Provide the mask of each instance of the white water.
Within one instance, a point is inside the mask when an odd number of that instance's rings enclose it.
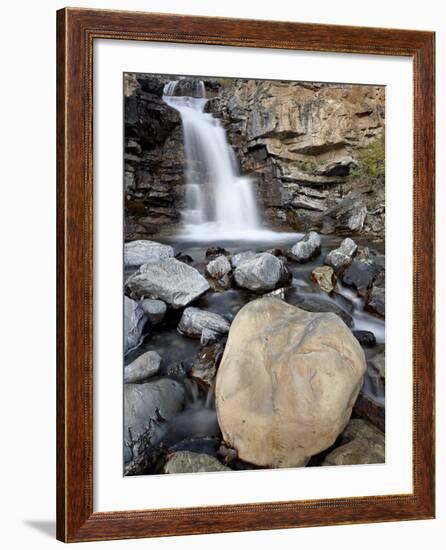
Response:
[[[246,239],[271,238],[275,233],[262,228],[253,182],[248,178],[240,175],[234,153],[227,140],[226,134],[219,121],[210,114],[203,111],[207,102],[203,81],[195,81],[195,89],[191,92],[194,97],[174,95],[179,81],[172,81],[165,85],[163,100],[179,112],[182,120],[184,136],[186,188],[185,193],[186,207],[182,213],[184,229],[184,237],[203,240],[226,239]]]

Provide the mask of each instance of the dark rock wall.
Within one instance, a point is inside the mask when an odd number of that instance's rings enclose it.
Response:
[[[273,227],[303,231],[316,230],[327,233],[371,235],[380,238],[384,237],[385,208],[383,175],[376,177],[354,175],[360,152],[384,136],[384,87],[373,86],[293,83],[276,81],[229,79],[205,80],[208,98],[207,110],[222,121],[231,144],[238,156],[242,173],[251,176],[255,184],[266,222]],[[183,203],[183,152],[181,122],[178,113],[162,102],[162,87],[169,78],[144,75],[125,75],[125,189],[127,222],[126,235],[127,239],[147,236],[178,222]]]

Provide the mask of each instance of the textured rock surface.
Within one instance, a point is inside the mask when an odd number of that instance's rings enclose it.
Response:
[[[332,301],[316,294],[312,295],[308,294],[300,295],[299,293],[291,299],[293,304],[306,311],[316,313],[327,312],[334,313],[343,320],[346,325],[350,327],[353,325],[353,318],[347,311]]]
[[[355,259],[350,266],[344,273],[342,277],[343,283],[356,289],[360,294],[365,295],[368,289],[370,289],[374,280],[383,270],[381,266],[370,259],[360,258],[362,259]]]
[[[191,302],[203,294],[209,289],[209,285],[205,278],[194,268],[183,263],[174,258],[168,258],[155,263],[143,264],[136,273],[130,276],[126,283],[127,287],[133,296],[138,297],[148,297],[154,299],[160,299],[175,308],[185,307]]]
[[[141,309],[136,301],[124,296],[124,321],[123,325],[124,339],[124,354],[137,347],[142,342],[142,333],[148,318],[147,314]]]
[[[156,261],[174,256],[174,250],[171,246],[148,240],[136,240],[124,244],[124,264],[127,266],[139,266],[148,262]]]
[[[226,256],[220,255],[213,260],[208,263],[206,267],[206,273],[211,277],[218,280],[221,279],[231,271],[231,265],[229,261]]]
[[[220,315],[193,307],[189,307],[184,310],[178,326],[178,331],[182,334],[194,338],[201,338],[202,333],[204,330],[211,331],[220,335],[225,334],[229,331],[230,325],[228,321]]]
[[[342,322],[334,314],[312,314],[291,306],[276,298],[262,298],[249,303],[238,314],[232,324],[224,354],[217,374],[216,387],[216,400],[219,423],[224,439],[229,446],[236,449],[240,458],[256,465],[279,467],[303,466],[311,456],[329,447],[346,426],[362,383],[366,366],[364,354],[359,344]]]
[[[231,470],[215,458],[209,455],[186,451],[178,451],[170,455],[164,467],[164,473],[168,474],[191,473],[223,471]]]
[[[323,291],[327,293],[331,293],[334,289],[336,284],[336,277],[332,268],[328,266],[322,266],[314,269],[311,274],[312,278]]]
[[[149,378],[159,373],[161,362],[161,358],[157,352],[153,351],[148,351],[138,357],[131,363],[124,368],[124,383],[140,383],[145,381]]]
[[[324,261],[324,263],[333,268],[335,272],[338,276],[342,274],[351,264],[354,256],[358,248],[356,243],[350,238],[346,238],[340,244],[339,248],[333,250],[328,253]]]
[[[167,421],[183,408],[185,396],[183,386],[174,380],[164,378],[159,380],[142,384],[124,384],[124,430],[125,460],[132,458],[129,450],[130,434],[133,442],[149,434],[153,445],[159,442],[164,433],[165,427],[164,423],[159,421],[159,415]],[[136,445],[136,454],[138,445]]]
[[[165,316],[167,309],[166,304],[161,300],[148,299],[144,299],[139,302],[139,306],[147,315],[151,325],[153,326],[157,325],[162,322]]]
[[[222,356],[224,348],[223,344],[215,344],[211,345],[208,345],[202,348],[194,362],[191,371],[191,377],[197,381],[202,386],[206,388],[213,385],[218,366]]]
[[[260,253],[249,259],[242,261],[238,265],[234,272],[234,278],[238,286],[254,291],[265,291],[274,289],[279,282],[283,274],[283,266],[281,261],[276,257],[267,253]]]
[[[232,266],[235,268],[245,261],[249,259],[251,259],[257,254],[253,251],[246,251],[244,252],[238,253],[232,256],[231,261]]]
[[[294,245],[292,247],[288,252],[288,257],[294,261],[301,263],[305,263],[311,260],[320,255],[321,251],[321,240],[319,235],[315,232],[310,232]]]

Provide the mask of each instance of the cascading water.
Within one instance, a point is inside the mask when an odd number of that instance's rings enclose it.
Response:
[[[228,143],[225,131],[221,126],[219,120],[204,111],[207,101],[204,82],[197,80],[187,82],[186,95],[177,95],[179,81],[171,81],[165,85],[163,100],[180,113],[183,126],[186,174],[186,188],[185,193],[186,207],[182,214],[186,233],[199,238],[233,238],[248,237],[266,232],[261,227],[260,216],[253,184],[249,178],[240,176],[234,152]]]

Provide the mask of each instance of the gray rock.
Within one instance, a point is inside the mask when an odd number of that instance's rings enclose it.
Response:
[[[124,368],[124,383],[140,383],[145,381],[149,378],[159,373],[161,362],[161,357],[156,351],[148,351],[138,357],[131,363]]]
[[[170,455],[164,467],[164,473],[169,474],[194,473],[202,472],[231,471],[228,467],[219,462],[216,458],[209,455],[196,453],[189,451],[178,451]]]
[[[208,345],[202,348],[199,353],[193,364],[190,375],[203,387],[206,389],[210,386],[213,385],[218,366],[224,350],[224,346],[221,344],[215,344],[211,345]]]
[[[316,295],[314,296],[306,294],[304,295],[298,294],[293,297],[292,302],[295,305],[308,312],[332,312],[339,316],[347,326],[351,327],[353,324],[353,319],[351,315],[331,300]]]
[[[182,409],[184,405],[185,395],[183,386],[174,380],[164,378],[142,384],[124,384],[124,445],[125,453],[124,459],[126,463],[137,455],[143,439],[150,438],[150,442],[155,445],[161,441],[166,431],[165,423],[160,421],[160,417],[166,420],[170,419]],[[131,449],[133,449],[133,457]]]
[[[193,307],[189,307],[184,310],[178,326],[178,331],[182,334],[194,338],[201,338],[203,330],[211,331],[220,335],[225,334],[229,331],[230,325],[228,321],[220,315]],[[209,333],[207,333],[205,337],[209,337]]]
[[[318,168],[315,173],[318,175],[329,176],[346,176],[350,173],[350,168],[356,164],[353,158],[349,156],[346,156],[327,163]]]
[[[174,256],[174,250],[171,246],[148,240],[136,240],[124,244],[124,264],[127,266],[139,266],[145,263],[156,261]]]
[[[159,300],[148,299],[144,299],[139,302],[139,307],[146,313],[151,324],[153,326],[160,324],[163,320],[165,316],[167,310],[167,306],[163,301]]]
[[[149,297],[153,299],[160,299],[172,306],[175,309],[187,306],[191,302],[203,294],[209,289],[209,285],[205,278],[194,268],[183,263],[173,258],[167,258],[155,263],[151,263],[143,264],[136,273],[130,276],[126,283],[127,288],[131,291],[132,295],[138,297]]]
[[[202,330],[202,331],[200,339],[200,343],[203,347],[204,346],[208,344],[216,342],[220,338],[220,334],[217,332],[206,328]]]
[[[365,309],[378,316],[384,318],[385,316],[385,288],[373,285],[371,289],[368,293],[366,299],[365,305]]]
[[[260,253],[249,259],[240,263],[234,272],[234,278],[238,286],[254,291],[265,291],[274,289],[280,281],[283,274],[283,263],[276,257],[267,253]]]
[[[339,248],[333,250],[329,252],[324,261],[325,264],[332,267],[335,271],[338,276],[342,274],[345,269],[349,267],[358,248],[356,243],[350,238],[346,238],[340,244]]]
[[[231,263],[234,268],[238,267],[242,263],[247,260],[251,259],[257,255],[254,251],[246,251],[233,255],[231,259]]]
[[[372,346],[376,344],[376,340],[375,336],[372,332],[363,330],[355,330],[354,329],[353,334],[362,346]]]
[[[142,341],[142,333],[148,319],[147,315],[139,306],[137,302],[124,295],[124,354],[125,354],[139,346]]]
[[[385,379],[385,351],[381,351],[374,355],[368,362],[368,366],[367,371],[370,377],[374,378],[378,378]]]
[[[228,274],[231,270],[231,265],[229,261],[226,256],[221,255],[216,258],[208,263],[206,267],[206,273],[212,278],[217,280],[221,279]]]
[[[321,241],[320,236],[315,232],[313,231],[307,234],[290,249],[287,254],[290,259],[299,263],[303,263],[307,262],[316,257],[321,253]]]
[[[381,266],[369,259],[355,259],[350,266],[344,273],[342,277],[343,283],[356,289],[360,294],[364,295],[371,286],[374,280],[383,269]]]

